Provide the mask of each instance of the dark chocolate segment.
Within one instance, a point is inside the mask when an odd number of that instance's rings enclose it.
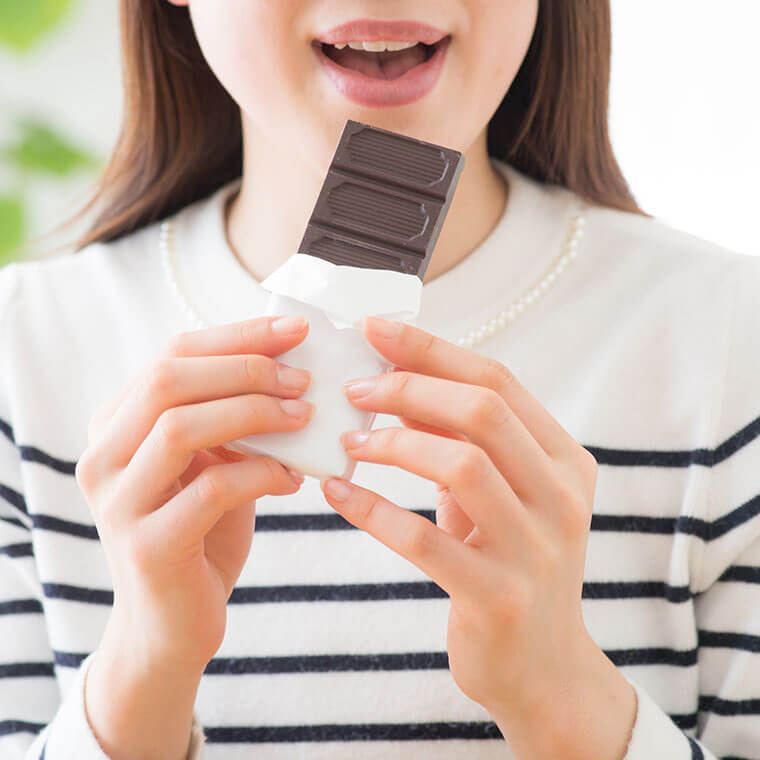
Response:
[[[300,245],[298,252],[317,256],[333,263],[369,268],[388,269],[414,274],[423,279],[465,161],[461,152],[352,120],[347,121]]]

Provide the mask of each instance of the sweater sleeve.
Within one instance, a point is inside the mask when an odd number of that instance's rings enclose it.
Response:
[[[751,760],[760,758],[760,309],[760,258],[745,256],[739,261],[733,274],[732,325],[727,352],[721,404],[716,422],[715,448],[708,452],[709,480],[704,517],[683,526],[690,538],[696,568],[691,585],[695,612],[699,693],[694,736],[685,734],[638,684],[631,679],[640,704],[624,760],[680,760],[728,758]]]
[[[85,679],[94,652],[82,661],[69,688],[62,698],[55,674],[55,657],[49,639],[44,609],[44,600],[34,552],[33,517],[27,510],[22,484],[20,450],[14,436],[9,398],[2,369],[11,363],[3,336],[11,324],[11,304],[16,292],[19,264],[14,263],[0,269],[0,758],[10,760],[110,760],[99,744],[87,720],[84,698]],[[204,740],[203,729],[194,713],[187,760],[201,760]]]

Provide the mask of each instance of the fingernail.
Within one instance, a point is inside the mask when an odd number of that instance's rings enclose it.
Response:
[[[279,384],[285,387],[289,387],[297,389],[306,389],[310,383],[311,375],[307,370],[291,367],[284,364],[278,363],[277,368],[277,373]]]
[[[376,387],[376,378],[367,378],[351,381],[347,381],[344,385],[345,391],[350,398],[357,398],[368,394]]]
[[[331,498],[337,501],[344,501],[351,495],[351,487],[344,481],[336,479],[328,479],[325,483],[325,493]]]
[[[282,317],[271,323],[271,329],[275,334],[282,335],[301,331],[306,325],[306,318],[302,316],[290,316],[286,317]]]
[[[297,399],[283,399],[279,401],[284,412],[290,416],[301,418],[308,416],[311,411],[311,403]]]
[[[353,431],[344,434],[343,439],[344,446],[347,448],[353,448],[361,445],[367,441],[370,435],[370,431]]]
[[[403,325],[399,323],[374,316],[370,316],[365,321],[366,326],[375,334],[385,337],[393,337],[399,334]]]

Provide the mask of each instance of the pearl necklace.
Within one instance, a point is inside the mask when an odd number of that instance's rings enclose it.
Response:
[[[455,344],[468,348],[472,348],[516,319],[520,314],[552,285],[569,264],[577,257],[580,239],[584,234],[585,218],[583,214],[577,214],[571,218],[569,233],[566,240],[563,252],[550,264],[542,278],[508,306],[490,319],[456,339]],[[167,279],[190,320],[199,329],[206,328],[211,326],[189,302],[180,287],[173,268],[172,257],[174,246],[174,232],[173,219],[164,219],[160,226],[159,244],[162,263]]]

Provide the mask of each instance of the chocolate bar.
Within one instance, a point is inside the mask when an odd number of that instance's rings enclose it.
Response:
[[[422,281],[465,162],[464,156],[458,151],[348,119],[297,252],[316,256],[339,265],[393,270],[417,275]]]

